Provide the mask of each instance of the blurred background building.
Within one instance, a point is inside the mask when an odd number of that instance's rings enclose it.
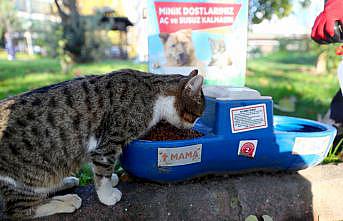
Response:
[[[23,52],[30,54],[41,54],[46,55],[50,52],[53,56],[57,54],[52,45],[53,41],[57,42],[58,40],[51,31],[58,31],[57,28],[61,22],[54,0],[15,0],[15,10],[20,26],[13,31],[13,40],[16,47],[16,51]],[[85,1],[77,0],[78,10],[82,19],[90,21],[101,26],[103,30],[95,30],[100,32],[105,31],[106,36],[110,42],[108,50],[106,53],[109,57],[126,59],[137,57],[137,50],[135,46],[140,39],[136,39],[139,35],[137,33],[138,28],[134,27],[132,22],[128,19],[126,11],[133,11],[131,7],[135,1],[129,1],[132,2],[123,4],[122,1],[114,0]],[[140,16],[131,12],[132,20],[140,24]],[[5,32],[3,32],[1,38],[1,42],[4,47],[5,41]],[[140,1],[136,1],[136,7],[141,6]],[[147,59],[145,55],[141,55],[142,60]]]
[[[102,52],[100,57],[131,59],[141,62],[148,61],[147,24],[147,0],[132,0],[128,1],[116,0],[103,0],[95,1],[75,0],[82,22],[88,21],[85,34],[94,28],[96,33],[92,35],[93,40],[87,40],[86,44],[90,44],[88,48],[97,48]],[[274,14],[270,20],[264,20],[258,24],[253,24],[249,26],[248,53],[252,57],[273,52],[280,49],[295,50],[307,50],[309,46],[309,34],[316,15],[320,12],[323,7],[323,2],[320,0],[315,0],[311,1],[307,8],[301,7],[301,1],[292,0],[293,7],[292,12],[287,17],[280,18]],[[59,41],[61,37],[61,18],[59,14],[54,0],[13,0],[20,27],[15,28],[12,35],[16,51],[25,52],[29,54],[40,54],[45,55],[58,56]],[[4,46],[5,33],[2,31],[0,43]],[[87,48],[87,53],[91,53]],[[62,4],[63,0],[59,0]]]

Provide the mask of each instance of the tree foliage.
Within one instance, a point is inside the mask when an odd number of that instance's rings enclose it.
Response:
[[[289,15],[292,11],[292,7],[293,1],[291,0],[250,0],[249,15],[249,19],[252,23],[256,24],[261,22],[264,20],[269,20],[271,19],[273,15],[275,15],[279,18],[281,18]],[[310,5],[310,0],[300,0],[300,3],[302,7],[306,7]]]

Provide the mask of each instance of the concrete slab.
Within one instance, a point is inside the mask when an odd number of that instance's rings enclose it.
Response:
[[[38,220],[134,220],[148,220],[175,221],[184,220],[188,221],[209,220],[239,220],[244,220],[251,215],[255,215],[259,220],[263,220],[262,216],[271,218],[275,221],[338,220],[343,220],[343,164],[336,165],[322,165],[296,173],[253,173],[244,175],[230,176],[205,177],[177,184],[158,184],[139,181],[121,182],[118,187],[123,193],[123,199],[114,206],[110,207],[100,204],[92,185],[72,190],[83,199],[82,207],[73,214],[56,215]]]
[[[305,170],[299,172],[300,175],[309,180],[311,184],[312,200],[314,211],[316,215],[320,221],[324,221],[343,220],[343,164],[342,164],[319,166]]]

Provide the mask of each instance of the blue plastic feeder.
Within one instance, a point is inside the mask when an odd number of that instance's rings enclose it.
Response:
[[[160,182],[179,181],[206,174],[229,173],[240,173],[250,171],[265,171],[298,170],[317,165],[324,159],[328,152],[336,134],[336,129],[329,125],[310,120],[284,116],[273,116],[273,103],[271,97],[261,96],[257,91],[247,88],[207,88],[203,89],[206,96],[206,108],[204,113],[193,128],[205,135],[194,139],[167,141],[158,141],[136,140],[130,143],[123,151],[121,161],[123,168],[131,174],[144,179]],[[222,94],[217,94],[218,90]]]

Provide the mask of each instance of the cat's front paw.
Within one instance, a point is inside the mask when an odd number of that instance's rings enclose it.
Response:
[[[100,202],[106,205],[111,206],[109,205],[114,205],[118,202],[119,202],[122,196],[122,193],[116,188],[112,188],[105,190],[101,191],[101,190],[97,192]]]
[[[34,217],[35,218],[47,216],[59,213],[71,213],[80,208],[81,207],[82,199],[76,194],[68,194],[66,195],[60,196],[56,196],[50,199],[47,203],[43,203],[40,205],[36,207]]]

